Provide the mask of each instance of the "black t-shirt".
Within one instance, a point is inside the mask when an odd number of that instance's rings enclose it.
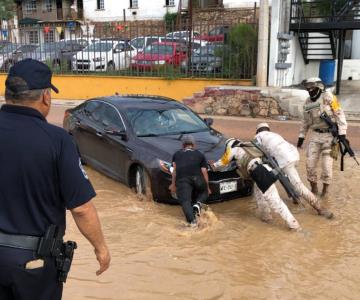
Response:
[[[200,151],[189,148],[187,149],[183,149],[176,152],[173,156],[172,160],[176,165],[176,180],[189,176],[202,176],[201,168],[207,168],[207,165],[205,157]]]
[[[0,231],[11,234],[18,234],[38,236],[42,236],[50,224],[56,224],[65,230],[66,222],[66,209],[71,209],[82,205],[92,199],[96,194],[81,164],[74,142],[69,134],[61,128],[47,123],[45,119],[37,110],[25,107],[9,105],[3,105],[0,111]]]

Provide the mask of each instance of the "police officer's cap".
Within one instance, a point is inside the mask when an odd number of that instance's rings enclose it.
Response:
[[[25,59],[18,62],[10,69],[6,83],[6,87],[14,93],[18,93],[23,92],[29,90],[37,90],[50,88],[57,93],[60,91],[51,83],[52,73],[49,67],[45,64],[36,60],[30,59]],[[15,85],[12,80],[8,80],[11,78],[16,78],[14,77],[20,78],[24,81],[24,85]]]
[[[195,145],[195,138],[191,135],[184,135],[181,140],[182,140],[183,145]]]

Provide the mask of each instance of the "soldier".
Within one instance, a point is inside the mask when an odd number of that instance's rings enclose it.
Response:
[[[309,128],[311,132],[309,144],[306,152],[307,162],[306,160],[307,178],[311,185],[311,191],[315,194],[319,193],[317,183],[318,179],[317,172],[317,165],[320,158],[322,168],[321,179],[323,183],[323,187],[321,197],[326,197],[328,193],[328,189],[332,179],[332,172],[333,158],[337,158],[337,150],[336,145],[332,145],[333,137],[326,123],[320,117],[321,113],[325,112],[332,120],[337,123],[339,131],[339,135],[346,136],[347,124],[345,116],[336,97],[329,91],[325,90],[325,86],[320,78],[311,78],[305,81],[304,85],[309,94],[309,99],[305,102],[304,109],[304,113],[297,145],[298,148],[301,148]]]
[[[240,141],[233,138],[228,140],[227,139],[225,152],[217,162],[209,161],[209,163],[213,170],[219,169],[227,165],[234,160],[236,161],[238,171],[242,176],[243,178],[255,180],[254,189],[254,195],[257,203],[258,209],[261,218],[264,222],[268,222],[272,220],[271,209],[280,215],[285,221],[290,229],[301,230],[300,225],[281,198],[274,183],[277,179],[272,177],[271,173],[267,165],[262,165],[261,156],[262,158],[262,153],[249,143],[243,143]]]
[[[255,138],[258,144],[263,147],[268,154],[275,158],[279,166],[289,179],[296,192],[312,206],[316,210],[318,214],[324,216],[329,219],[333,217],[332,213],[324,209],[321,209],[320,204],[317,198],[303,183],[296,168],[300,158],[296,147],[286,141],[283,137],[276,133],[270,131],[270,126],[266,123],[261,123],[257,125]]]

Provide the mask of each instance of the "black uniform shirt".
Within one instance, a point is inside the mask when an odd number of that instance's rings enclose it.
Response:
[[[189,176],[202,176],[201,168],[207,168],[207,165],[205,157],[199,150],[189,149],[183,149],[176,152],[173,157],[173,161],[176,165],[176,180]]]
[[[47,123],[44,117],[36,110],[31,108],[9,105],[3,105],[0,111],[0,231],[12,234],[20,234],[42,236],[50,224],[55,224],[65,228],[65,219],[66,209],[71,209],[82,205],[95,196],[95,192],[83,169],[74,143],[70,135],[63,129]]]

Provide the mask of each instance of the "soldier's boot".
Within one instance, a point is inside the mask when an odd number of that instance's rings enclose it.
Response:
[[[319,194],[318,193],[318,189],[317,182],[313,182],[309,181],[309,182],[311,186],[311,192],[315,195]]]
[[[328,196],[329,184],[325,184],[324,182],[323,187],[321,195],[322,198],[326,198]]]
[[[323,216],[328,219],[330,219],[334,218],[334,214],[331,212],[323,208],[319,208],[321,209],[317,209],[317,213],[321,216]]]

